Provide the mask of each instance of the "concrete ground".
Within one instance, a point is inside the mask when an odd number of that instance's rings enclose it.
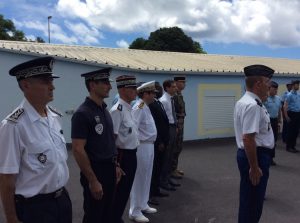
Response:
[[[158,207],[158,213],[151,215],[147,215],[152,223],[231,223],[237,222],[239,175],[235,158],[236,148],[234,139],[224,139],[222,140],[214,140],[193,142],[185,143],[180,162],[180,168],[185,171],[185,175],[183,179],[179,181],[182,185],[176,192],[172,192],[170,197],[160,199],[160,204]],[[271,167],[270,176],[264,208],[260,223],[300,223],[300,153],[294,154],[286,152],[283,144],[279,141],[276,153],[276,161],[279,165]],[[74,223],[81,223],[82,213],[82,191],[79,182],[79,173],[78,168],[70,151],[69,153],[70,180],[67,186],[70,193],[73,204],[73,211]],[[128,210],[124,215],[124,219],[126,223],[132,222],[128,218]],[[5,222],[3,218],[3,211],[1,206],[0,213],[0,223]]]

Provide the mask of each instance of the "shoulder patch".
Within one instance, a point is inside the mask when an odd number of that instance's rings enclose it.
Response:
[[[11,121],[17,123],[18,121],[18,120],[24,112],[24,109],[22,108],[20,108],[18,109],[11,114],[11,115],[6,118],[6,120]]]
[[[48,106],[49,110],[61,117],[63,116],[62,113],[58,112],[57,110],[50,106]]]
[[[257,102],[257,106],[258,104],[261,108],[262,107],[262,103],[257,99],[254,100]]]
[[[122,111],[123,107],[120,103],[117,108],[119,111]]]
[[[141,102],[138,106],[138,108],[142,109],[143,108],[145,103],[143,102]]]

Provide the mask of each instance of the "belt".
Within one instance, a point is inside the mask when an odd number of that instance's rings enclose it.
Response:
[[[260,153],[265,153],[271,155],[273,149],[268,148],[264,147],[262,147],[258,146],[257,148],[257,152]]]
[[[15,200],[18,201],[32,202],[36,202],[50,200],[59,198],[66,190],[64,187],[61,188],[51,193],[43,194],[38,194],[32,197],[26,198],[22,195],[15,195]]]
[[[263,147],[258,146],[257,148],[256,146],[256,150],[258,154],[260,153],[261,154],[262,153],[270,155],[272,155],[272,151],[274,150],[269,148]],[[245,149],[239,148],[237,149],[245,151]]]
[[[137,148],[133,149],[129,149],[117,148],[118,150],[119,151],[123,153],[136,153],[137,152]]]

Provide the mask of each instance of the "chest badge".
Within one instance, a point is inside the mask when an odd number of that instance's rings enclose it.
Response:
[[[103,132],[103,125],[100,123],[95,126],[95,130],[97,133],[97,134],[101,135]]]
[[[104,124],[100,123],[100,117],[99,116],[95,116],[94,118],[96,122],[97,123],[95,127],[95,132],[96,130],[97,134],[101,135],[103,132],[103,125]]]
[[[39,162],[43,164],[46,163],[47,159],[47,156],[45,154],[41,153],[40,153],[37,158],[39,161]]]

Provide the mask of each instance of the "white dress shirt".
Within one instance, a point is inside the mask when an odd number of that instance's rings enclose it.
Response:
[[[172,96],[166,92],[165,92],[161,98],[159,100],[163,105],[169,120],[169,124],[175,124],[175,122],[172,111],[172,105],[171,98]]]
[[[238,148],[244,149],[243,136],[244,134],[248,134],[255,133],[255,138],[256,146],[265,147],[273,150],[274,144],[274,138],[273,133],[270,122],[270,118],[266,108],[262,105],[261,101],[258,96],[251,92],[247,91],[246,92],[243,97],[236,103],[234,111],[234,127],[235,131],[236,141]]]
[[[69,178],[69,170],[67,164],[67,153],[65,141],[59,120],[60,116],[47,107],[47,117],[41,117],[25,98],[18,108],[14,112],[1,122],[0,127],[0,173],[5,174],[16,174],[16,185],[15,193],[27,197],[31,197],[38,194],[49,193],[53,192],[66,185]]]
[[[133,120],[132,113],[132,107],[126,102],[120,98],[119,98],[117,103],[111,108],[110,113],[112,118],[113,124],[114,134],[117,135],[116,142],[116,144],[117,148],[126,149],[135,149],[138,147],[139,143],[138,137],[137,128]]]

